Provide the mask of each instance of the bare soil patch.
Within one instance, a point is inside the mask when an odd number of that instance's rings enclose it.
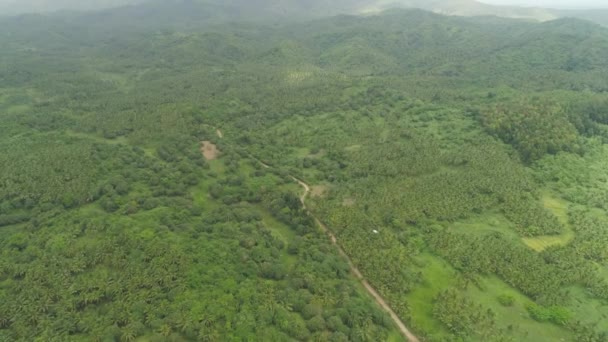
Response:
[[[216,145],[212,143],[209,141],[202,141],[201,144],[200,150],[204,157],[208,160],[215,160],[219,156],[220,152]]]

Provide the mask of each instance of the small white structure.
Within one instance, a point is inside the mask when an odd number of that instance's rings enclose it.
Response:
[[[374,235],[375,234],[378,234],[380,232],[377,230],[373,230]]]

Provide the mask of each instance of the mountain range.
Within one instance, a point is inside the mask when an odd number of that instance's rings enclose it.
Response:
[[[331,1],[309,0],[193,0],[103,0],[95,1],[57,0],[10,0],[6,3],[0,2],[0,15],[12,15],[35,12],[44,13],[67,10],[74,11],[84,11],[108,9],[125,6],[134,6],[133,10],[137,11],[138,7],[146,8],[150,5],[142,3],[155,3],[156,6],[169,7],[180,5],[203,6],[221,11],[213,12],[214,16],[226,19],[249,19],[291,17],[309,18],[340,14],[373,14],[392,8],[418,8],[441,14],[461,16],[493,16],[541,21],[546,21],[564,17],[575,17],[595,22],[604,25],[608,25],[608,9],[580,10],[536,8],[528,7],[491,5],[472,0],[341,0]]]

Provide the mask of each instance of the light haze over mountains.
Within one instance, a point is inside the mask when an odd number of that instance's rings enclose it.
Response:
[[[506,5],[517,6],[534,7],[557,8],[579,9],[600,8],[608,8],[608,3],[604,0],[581,0],[577,1],[573,0],[480,0],[480,2],[496,5]]]
[[[283,16],[316,17],[340,14],[372,14],[395,7],[408,8],[418,8],[446,15],[473,16],[494,16],[545,21],[565,17],[574,17],[589,20],[604,25],[608,25],[608,3],[602,0],[482,0],[478,1],[474,0],[339,0],[331,1],[309,0],[147,0],[95,0],[91,1],[73,0],[0,0],[0,15],[14,15],[26,13],[46,13],[58,11],[85,11],[105,9],[151,2],[165,6],[182,3],[207,5],[222,9],[222,14],[241,19],[249,17],[254,20],[265,15],[277,17]]]

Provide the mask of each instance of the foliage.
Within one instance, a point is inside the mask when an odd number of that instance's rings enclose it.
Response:
[[[578,134],[575,128],[567,119],[563,110],[557,106],[544,103],[518,103],[502,105],[484,112],[481,117],[482,123],[489,132],[497,136],[506,143],[511,144],[520,152],[524,160],[529,161],[538,159],[546,154],[554,154],[560,151],[577,151]]]
[[[544,308],[536,304],[532,304],[526,307],[532,318],[538,321],[550,321],[556,324],[565,324],[570,318],[570,314],[566,308],[560,307],[552,307]]]
[[[451,290],[446,290],[438,295],[435,299],[434,310],[433,314],[452,331],[455,335],[463,337],[477,336],[483,340],[487,340],[491,338],[496,338],[495,323],[495,313],[491,310],[484,311],[482,307],[476,305],[460,295],[457,291]]]
[[[606,107],[608,35],[603,28],[572,20],[536,23],[489,18],[444,17],[420,11],[392,11],[376,16],[327,18],[313,22],[221,24],[222,8],[205,13],[195,1],[114,9],[104,14],[62,14],[2,19],[0,66],[0,340],[303,340],[380,341],[396,335],[390,319],[366,296],[344,260],[317,225],[315,218],[327,225],[356,266],[406,323],[428,321],[412,329],[427,341],[602,339],[602,306],[589,304],[608,299],[606,218],[607,201]],[[570,232],[575,236],[569,243],[537,252],[523,244],[522,237],[542,237]],[[567,292],[579,287],[597,322],[581,323]],[[307,198],[305,211],[292,175],[324,190]],[[547,191],[569,203],[562,221],[542,199]],[[218,160],[205,160],[200,152],[200,141],[211,141],[222,153]],[[412,293],[429,305],[426,313],[410,308]],[[439,261],[447,271],[430,276],[429,256]],[[495,279],[503,284],[499,292],[483,289],[484,279]],[[131,16],[138,9],[148,10],[149,16]],[[507,310],[524,313],[515,317],[501,314]],[[500,294],[517,293],[516,299]]]
[[[513,306],[515,302],[515,298],[513,296],[506,294],[505,294],[498,296],[497,299],[501,305],[506,306]]]

